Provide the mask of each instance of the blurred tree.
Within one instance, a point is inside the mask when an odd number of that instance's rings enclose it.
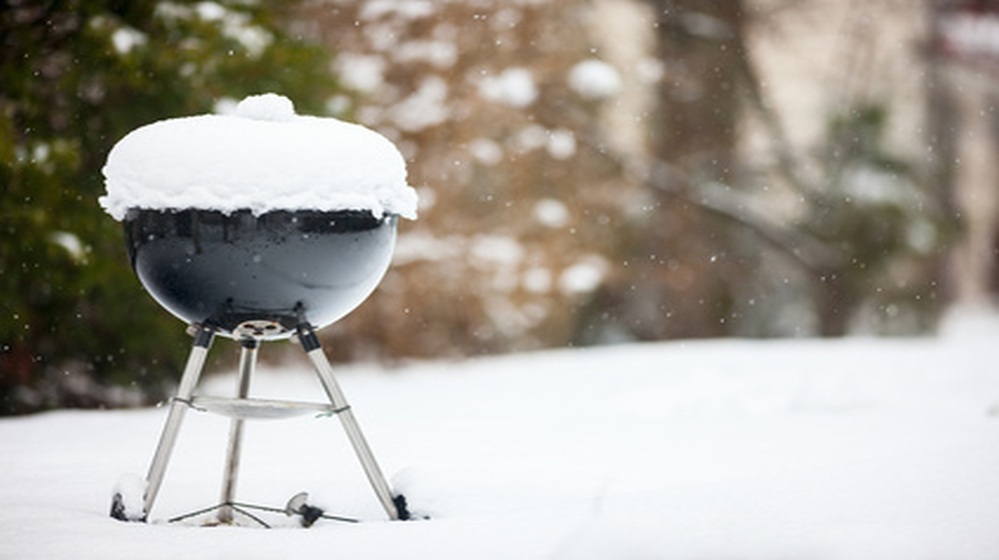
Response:
[[[920,170],[888,152],[884,140],[891,100],[855,99],[831,110],[832,116],[819,146],[797,146],[788,141],[779,116],[765,96],[747,40],[748,30],[759,23],[743,1],[650,0],[656,19],[658,55],[665,71],[658,85],[653,157],[646,180],[653,197],[648,218],[623,250],[631,269],[626,286],[610,287],[594,310],[592,322],[612,320],[617,328],[638,339],[739,334],[787,334],[769,323],[772,308],[791,308],[809,299],[792,332],[836,336],[846,334],[859,314],[874,307],[866,322],[887,324],[903,313],[910,323],[925,328],[935,313],[937,278],[932,262],[943,249],[944,209],[923,189]],[[760,121],[771,149],[763,161],[748,162],[739,151],[749,119]],[[774,203],[773,191],[795,202],[780,212],[762,210]],[[801,320],[812,315],[814,326]]]
[[[663,76],[656,85],[657,108],[649,123],[653,137],[653,160],[643,181],[650,192],[649,211],[622,257],[632,270],[625,283],[608,290],[599,316],[610,316],[616,328],[632,338],[651,340],[679,337],[719,336],[732,333],[736,292],[754,264],[756,249],[743,243],[744,235],[704,205],[700,186],[738,186],[742,174],[736,153],[745,95],[739,69],[747,55],[743,35],[748,20],[741,0],[718,2],[699,0],[654,0],[649,2],[655,15],[656,53],[663,67]]]
[[[347,100],[359,120],[395,140],[409,161],[410,181],[421,193],[420,220],[402,225],[394,264],[375,294],[357,311],[323,333],[343,357],[457,356],[556,347],[574,342],[579,316],[591,314],[589,300],[611,273],[618,238],[638,206],[637,186],[625,182],[597,111],[619,89],[618,76],[592,38],[587,19],[588,1],[512,2],[505,0],[458,0],[443,2],[312,0],[303,18],[338,53],[337,70],[352,94]]]
[[[933,256],[940,246],[945,224],[943,209],[923,186],[916,169],[908,162],[890,153],[885,146],[884,136],[889,112],[884,104],[870,103],[851,108],[830,118],[824,145],[816,160],[822,182],[801,191],[806,204],[804,214],[794,228],[795,234],[812,239],[824,248],[825,255],[812,255],[816,310],[819,318],[819,335],[842,336],[849,332],[850,322],[865,305],[875,305],[891,315],[913,307],[918,315],[933,308],[934,291]]]
[[[0,413],[16,413],[57,406],[95,406],[122,394],[121,387],[131,385],[156,397],[182,364],[183,327],[152,303],[129,270],[119,225],[103,213],[95,201],[102,191],[101,168],[111,145],[132,129],[159,119],[208,112],[221,100],[272,90],[292,97],[302,112],[320,113],[336,90],[326,50],[290,35],[284,23],[294,3],[281,1],[137,2],[106,0],[72,0],[53,2],[12,0],[0,10]]]
[[[889,153],[884,132],[895,98],[855,92],[828,100],[829,124],[806,142],[792,143],[781,126],[786,114],[773,108],[754,63],[751,35],[767,33],[771,10],[793,11],[807,4],[824,17],[833,3],[684,0],[553,0],[538,3],[474,0],[439,2],[312,0],[304,5],[303,27],[338,51],[337,69],[350,91],[341,101],[359,120],[396,140],[409,160],[410,180],[421,189],[421,219],[401,229],[395,264],[373,298],[330,332],[352,357],[464,355],[618,341],[728,335],[842,334],[860,314],[871,309],[887,324],[897,314],[918,315],[934,294],[921,263],[939,246],[937,207],[923,196],[919,170]],[[745,142],[751,131],[765,138],[762,156],[748,157]],[[850,55],[867,60],[871,51],[850,45]],[[621,36],[629,36],[630,53],[615,52]],[[621,144],[621,130],[640,141]],[[642,104],[624,99],[640,89]]]

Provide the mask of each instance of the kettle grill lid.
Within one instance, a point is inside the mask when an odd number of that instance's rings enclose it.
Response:
[[[257,215],[277,210],[314,210],[321,211],[366,210],[377,216],[389,214],[415,219],[417,198],[415,190],[407,184],[405,160],[392,142],[378,133],[360,125],[329,118],[297,115],[290,99],[272,93],[244,98],[231,114],[213,114],[163,120],[135,129],[112,148],[103,171],[107,193],[98,200],[103,208],[116,219],[121,220],[133,209],[181,210],[186,209],[215,210],[225,213],[248,209]]]

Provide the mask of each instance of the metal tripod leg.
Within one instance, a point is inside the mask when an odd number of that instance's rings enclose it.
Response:
[[[172,400],[170,410],[146,479],[146,490],[144,498],[144,513],[147,517],[151,511],[160,488],[182,421],[200,377],[208,351],[214,338],[214,328],[198,325],[195,335],[192,349],[185,367],[176,396]]]
[[[311,361],[330,400],[337,411],[343,427],[372,487],[385,510],[391,520],[406,519],[408,515],[401,497],[394,497],[390,488],[384,477],[336,380],[331,366],[325,356],[314,330],[307,323],[298,326],[298,339]]]
[[[233,519],[233,510],[230,504],[234,503],[236,485],[240,460],[244,419],[236,417],[231,420],[225,467],[223,484],[219,509],[217,518],[220,523],[231,523]],[[238,379],[237,398],[246,399],[249,393],[250,380],[254,371],[259,347],[259,341],[253,339],[241,340],[242,348],[240,356]]]

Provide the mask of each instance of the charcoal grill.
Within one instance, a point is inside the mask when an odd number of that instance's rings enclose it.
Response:
[[[112,499],[111,516],[126,521],[146,521],[155,505],[185,413],[189,410],[213,412],[231,417],[221,496],[218,504],[198,512],[215,512],[215,523],[233,523],[236,512],[249,515],[236,496],[244,421],[255,418],[282,418],[310,412],[338,417],[376,496],[391,520],[410,518],[404,497],[390,488],[363,435],[320,344],[316,331],[347,315],[370,295],[387,271],[395,243],[397,214],[364,208],[328,209],[238,209],[129,207],[122,218],[130,261],[143,287],[165,309],[189,325],[193,344],[138,498],[119,488]],[[324,390],[326,401],[306,402],[251,398],[249,389],[261,342],[293,338],[303,348]],[[235,399],[198,394],[197,387],[211,344],[219,336],[237,341],[241,347]],[[322,516],[321,510],[305,504],[300,494],[283,511],[302,514],[309,524]]]

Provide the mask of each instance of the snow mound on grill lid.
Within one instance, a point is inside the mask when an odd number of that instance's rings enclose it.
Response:
[[[112,148],[103,171],[107,193],[98,202],[115,219],[122,220],[130,209],[178,210],[185,209],[219,210],[226,213],[248,209],[257,215],[276,210],[368,210],[377,216],[389,213],[412,219],[416,217],[417,194],[407,183],[405,161],[393,142],[367,128],[335,119],[296,115],[291,100],[276,94],[266,94],[243,99],[232,114],[196,116],[159,121],[133,130]]]

